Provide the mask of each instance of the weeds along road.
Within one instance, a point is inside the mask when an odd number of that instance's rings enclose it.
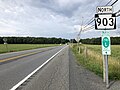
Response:
[[[69,48],[69,46],[60,46],[58,47],[51,47],[43,49],[38,49],[34,50],[34,52],[38,52],[38,53],[31,54],[27,56],[20,57],[17,59],[15,58],[12,60],[5,59],[9,61],[7,61],[1,62],[0,67],[0,90],[7,90],[11,89],[14,90],[13,87],[14,86],[15,86],[27,76],[37,68],[47,61],[48,59],[54,55],[56,56],[53,58],[51,58],[50,62],[49,62],[34,74],[17,88],[17,90],[107,90],[102,82],[102,79],[89,71],[78,65],[75,61],[74,55],[72,53]],[[3,58],[5,58],[5,55],[9,56],[9,59],[11,56],[14,57],[16,56],[12,54],[17,54],[15,53],[8,54],[3,54],[1,56],[3,61]],[[115,84],[119,87],[114,86],[109,90],[119,90],[119,88],[120,88],[118,83]],[[33,52],[32,50],[27,50],[29,51],[22,51],[22,54],[28,52],[30,53]],[[19,54],[19,56],[21,52],[18,52],[17,55]],[[39,52],[37,51],[41,51],[42,52]],[[59,52],[59,53],[56,52],[60,51]]]

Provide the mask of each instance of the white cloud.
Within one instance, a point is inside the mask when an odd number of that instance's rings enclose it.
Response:
[[[82,17],[84,17],[83,21],[84,23],[83,27],[92,17],[93,17],[96,12],[96,6],[100,5],[104,5],[108,1],[98,0],[57,0],[0,0],[0,35],[3,36],[13,36],[23,36],[42,36],[55,37],[72,38],[76,36],[79,31],[82,20]],[[89,34],[89,32],[83,33],[82,37],[84,38],[89,36],[90,37],[96,36],[98,35],[97,32],[91,34],[91,30]],[[119,7],[120,9],[120,2],[119,2],[115,5],[114,10],[117,11]],[[119,26],[119,18],[117,21]]]

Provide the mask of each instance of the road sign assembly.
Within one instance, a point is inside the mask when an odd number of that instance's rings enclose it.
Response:
[[[111,55],[110,40],[110,34],[107,30],[117,29],[116,28],[116,16],[117,15],[113,14],[113,10],[112,6],[103,6],[101,7],[97,7],[97,11],[96,9],[97,14],[95,14],[95,29],[98,30],[105,30],[103,31],[102,32],[102,47],[103,61],[103,81],[106,82],[106,86],[108,89],[109,85],[108,70],[108,55]]]

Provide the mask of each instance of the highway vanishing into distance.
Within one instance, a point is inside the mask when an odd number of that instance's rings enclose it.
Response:
[[[65,46],[59,46],[43,48],[38,49],[30,50],[15,52],[10,53],[0,54],[0,90],[107,90],[104,83],[103,84],[102,79],[93,73],[87,70],[81,66],[77,64],[75,58],[68,45],[63,45]],[[114,82],[109,89],[110,90],[120,90],[119,82]]]

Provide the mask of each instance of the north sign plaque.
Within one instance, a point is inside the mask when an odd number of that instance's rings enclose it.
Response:
[[[113,13],[113,7],[111,6],[101,6],[96,8],[98,9],[96,10],[98,14],[104,14],[102,13],[107,14],[105,13],[109,14],[108,13],[110,14]]]

